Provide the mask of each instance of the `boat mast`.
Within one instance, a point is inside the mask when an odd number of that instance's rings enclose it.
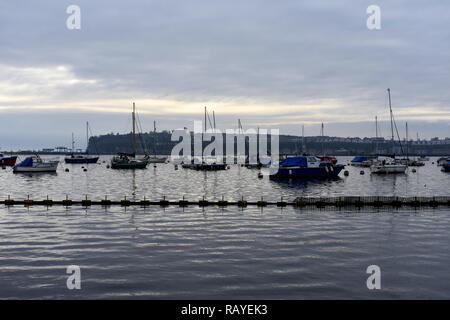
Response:
[[[89,137],[89,124],[90,123],[86,122],[86,142],[87,140],[86,149],[86,154],[88,154]]]
[[[390,88],[387,89],[388,93],[389,103],[390,113],[391,131],[391,133],[392,149],[393,155],[395,155],[394,138],[394,134],[393,119],[393,115],[391,103],[391,99]]]
[[[408,147],[408,124],[406,121],[406,158],[409,159],[408,154],[408,150],[409,152]]]
[[[135,130],[135,103],[133,102],[132,120],[132,149],[135,156],[136,154],[136,147]]]
[[[213,112],[213,127],[215,133],[216,128],[215,113],[214,109]]]
[[[204,133],[206,132],[207,128],[206,129],[207,123],[207,108],[205,105],[204,110],[204,130],[202,132],[202,163],[204,163],[204,152],[203,147]]]
[[[75,151],[74,144],[75,144],[74,137],[74,133],[72,133],[72,153],[76,152]]]
[[[303,153],[306,153],[305,139],[304,134],[304,125],[302,125],[302,149]]]
[[[154,132],[153,137],[154,135],[153,144],[153,150],[154,156],[156,159],[156,147],[157,141],[156,126],[156,122],[154,119]]]
[[[321,138],[322,136],[321,140],[322,144],[321,142],[322,152],[322,156],[325,156],[324,149],[324,125],[322,121],[321,128]]]
[[[378,156],[378,127],[377,116],[375,116],[376,132],[376,149],[375,151]]]

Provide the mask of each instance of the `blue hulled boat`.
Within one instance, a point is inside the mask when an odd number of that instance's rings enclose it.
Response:
[[[71,156],[64,159],[65,161],[65,163],[72,164],[80,164],[97,163],[99,158],[98,156],[94,157],[87,155],[77,155],[71,154]]]
[[[352,166],[369,167],[372,163],[373,160],[377,158],[374,156],[356,156],[351,160],[351,164]]]
[[[450,172],[450,160],[447,160],[444,164],[443,162],[442,168],[443,166],[442,171],[449,172]]]
[[[325,162],[313,156],[298,156],[294,157],[289,157],[283,160],[279,164],[278,169],[275,167],[271,167],[271,171],[270,178],[274,179],[279,178],[334,178],[338,176],[342,169],[344,169],[344,165],[336,164],[326,161]]]

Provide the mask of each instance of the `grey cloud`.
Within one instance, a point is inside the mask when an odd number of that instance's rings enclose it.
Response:
[[[437,109],[450,117],[449,65],[450,33],[447,14],[450,6],[447,1],[376,1],[382,10],[382,31],[370,31],[365,27],[366,9],[373,1],[328,0],[318,1],[211,1],[202,0],[180,1],[169,0],[151,1],[57,1],[43,0],[32,4],[23,0],[0,3],[0,64],[20,67],[71,66],[73,73],[81,79],[96,79],[97,84],[61,87],[51,95],[55,107],[55,119],[65,120],[64,115],[56,110],[59,103],[93,99],[157,98],[199,103],[200,114],[203,101],[234,102],[237,106],[244,101],[259,103],[294,104],[319,104],[324,101],[337,101],[342,109],[328,111],[348,116],[348,121],[353,123],[352,116],[367,117],[367,121],[385,112],[386,87],[393,87],[394,111],[408,112],[408,108]],[[80,5],[82,12],[82,31],[70,31],[65,28],[65,8],[71,4]],[[246,119],[250,123],[276,122],[273,116],[262,114]],[[339,119],[335,125],[337,135],[351,135],[347,126]],[[280,113],[280,120],[291,115],[308,118],[311,112],[299,108],[298,113]],[[281,132],[298,132],[292,124],[281,125]],[[423,125],[424,135],[437,135],[432,126]],[[181,124],[188,119],[184,117],[174,121],[166,121],[167,125]],[[117,115],[105,114],[114,124]],[[361,126],[361,136],[371,132]],[[165,114],[155,115],[164,123]],[[227,117],[226,123],[233,124],[235,120]],[[0,116],[12,115],[0,111]]]

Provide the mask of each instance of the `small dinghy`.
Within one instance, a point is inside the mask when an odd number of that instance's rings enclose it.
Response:
[[[55,173],[57,169],[59,162],[58,160],[44,160],[37,155],[35,156],[25,158],[22,162],[18,164],[13,167],[13,172],[16,173]]]

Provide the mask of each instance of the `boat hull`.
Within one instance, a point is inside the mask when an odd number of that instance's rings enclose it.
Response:
[[[17,156],[12,156],[10,157],[4,157],[0,158],[0,166],[14,166],[16,164]]]
[[[374,165],[370,167],[371,173],[378,174],[398,174],[405,173],[408,166],[404,165]]]
[[[216,171],[225,170],[227,169],[227,165],[225,164],[182,164],[182,168],[189,169],[191,169],[201,171]]]
[[[15,166],[13,169],[13,173],[56,173],[58,164],[57,162],[55,163],[45,163],[30,167],[25,167]]]
[[[111,164],[111,168],[114,169],[144,169],[147,167],[148,163],[144,161],[133,161],[131,162],[112,162]]]
[[[336,165],[334,166],[324,166],[312,168],[287,167],[285,168],[280,167],[276,173],[269,176],[271,179],[286,178],[336,178],[345,166],[341,165]]]
[[[450,172],[450,164],[444,164],[442,167],[442,171],[446,172]]]
[[[100,157],[91,157],[87,158],[65,158],[65,163],[70,164],[82,164],[97,163],[99,158]]]
[[[167,161],[167,159],[159,158],[160,159],[156,158],[157,159],[153,158],[149,158],[148,161],[148,163],[166,163]]]

